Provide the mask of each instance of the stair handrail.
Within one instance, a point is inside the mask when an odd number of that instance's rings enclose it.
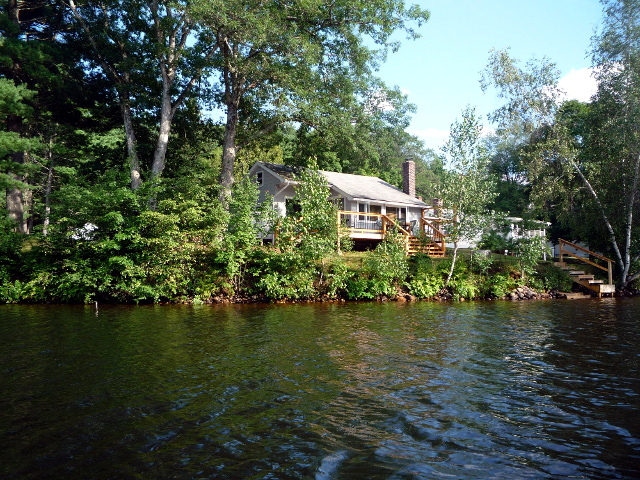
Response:
[[[566,254],[583,262],[596,267],[608,273],[608,283],[613,285],[613,260],[609,258],[580,246],[568,241],[559,238],[560,252],[560,263],[563,263],[563,254]],[[574,254],[564,249],[563,245],[567,245],[571,247],[584,252],[603,261],[607,262],[608,266],[606,268],[583,257]]]
[[[443,253],[446,253],[446,243],[445,239],[447,236],[444,232],[439,229],[438,226],[444,219],[432,217],[424,217],[424,216],[420,218],[420,231],[426,235],[431,237],[434,244],[439,245],[440,249]],[[427,233],[427,228],[429,229],[429,233]],[[434,220],[434,223],[430,222]]]

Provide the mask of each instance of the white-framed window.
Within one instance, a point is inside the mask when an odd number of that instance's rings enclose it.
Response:
[[[392,220],[401,222],[406,221],[407,216],[407,212],[406,208],[402,207],[394,207],[386,206],[386,215]]]
[[[369,213],[369,211],[370,207],[368,203],[360,202],[358,202],[358,212],[363,213]],[[367,220],[367,216],[365,215],[360,215],[359,218],[360,221],[365,221]]]

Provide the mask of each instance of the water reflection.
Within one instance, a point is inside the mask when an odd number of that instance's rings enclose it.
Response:
[[[101,307],[97,317],[93,308],[66,306],[0,306],[0,392],[4,407],[0,411],[0,477],[13,478],[311,478],[427,479],[448,477],[466,479],[505,478],[639,478],[640,464],[640,332],[635,315],[638,299],[605,299],[581,302],[500,302],[255,306]]]

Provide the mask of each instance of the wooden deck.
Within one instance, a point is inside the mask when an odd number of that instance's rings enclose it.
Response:
[[[375,213],[366,213],[350,211],[339,211],[337,220],[341,232],[356,240],[377,240],[381,241],[393,234],[400,234],[405,242],[405,250],[408,255],[419,253],[425,253],[432,257],[444,257],[446,253],[445,236],[440,227],[441,219],[422,216],[419,220],[408,223],[393,219],[386,215]]]

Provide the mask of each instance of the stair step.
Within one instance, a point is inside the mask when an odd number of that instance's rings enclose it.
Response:
[[[587,273],[585,271],[573,270],[571,271],[569,271],[569,275],[571,276],[575,276],[584,275]]]
[[[592,275],[580,275],[578,279],[579,280],[594,280],[595,277]]]
[[[597,280],[591,279],[590,281],[589,279],[589,284],[593,284],[591,285],[598,284],[604,284],[604,281],[602,280]]]

